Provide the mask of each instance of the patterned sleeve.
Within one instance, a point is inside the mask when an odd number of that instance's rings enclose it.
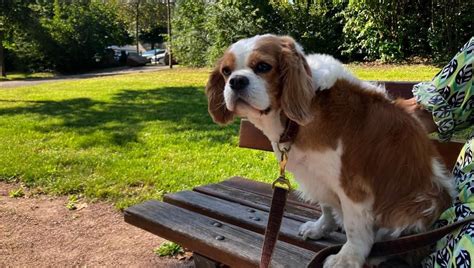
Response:
[[[471,126],[474,121],[474,89],[472,89],[474,42],[473,36],[460,50],[450,62],[433,78],[431,82],[424,82],[417,84],[413,87],[413,93],[418,103],[432,113],[434,121],[438,127],[438,131],[440,140],[446,141],[450,139],[454,132]]]

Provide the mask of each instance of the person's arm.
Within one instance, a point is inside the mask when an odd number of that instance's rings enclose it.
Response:
[[[432,133],[437,131],[438,130],[437,126],[433,120],[431,113],[418,104],[417,103],[415,98],[410,98],[412,99],[398,99],[395,101],[396,105],[400,106],[401,107],[410,114],[414,114],[419,120],[425,129],[427,133]]]
[[[431,115],[432,120],[436,125],[439,138],[444,141],[449,140],[455,131],[461,130],[471,126],[474,121],[474,90],[472,90],[474,51],[474,36],[461,49],[449,63],[429,82],[419,83],[413,87],[413,92],[416,102],[420,107],[415,110],[420,119],[429,131],[433,125],[427,122],[427,116],[424,110],[428,111]]]

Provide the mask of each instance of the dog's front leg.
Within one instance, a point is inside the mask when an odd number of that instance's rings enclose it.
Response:
[[[333,213],[332,208],[329,206],[321,203],[320,205],[322,213],[321,217],[316,221],[309,221],[301,225],[299,229],[299,235],[303,236],[303,240],[308,238],[313,239],[318,239],[322,238],[326,236],[337,229],[337,225]]]
[[[374,219],[371,207],[372,207],[371,202],[366,202],[356,203],[345,196],[341,198],[341,203],[343,215],[343,220],[345,231],[346,231],[347,241],[343,246],[338,254],[329,256],[325,261],[324,268],[343,267],[362,267],[371,250],[374,240]]]

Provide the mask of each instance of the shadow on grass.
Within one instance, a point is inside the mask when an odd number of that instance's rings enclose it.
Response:
[[[227,143],[238,133],[238,123],[233,124],[224,128],[217,126],[208,115],[206,98],[202,91],[195,87],[165,87],[149,90],[139,90],[125,89],[113,96],[110,101],[99,101],[88,98],[80,98],[57,101],[48,101],[0,100],[0,102],[12,102],[25,103],[27,106],[8,108],[0,108],[0,116],[27,114],[36,114],[48,118],[61,119],[61,123],[46,124],[40,122],[34,127],[39,131],[45,132],[60,131],[73,131],[83,135],[87,135],[99,131],[103,131],[109,135],[111,144],[123,145],[132,142],[138,142],[138,134],[144,128],[146,123],[155,122],[159,125],[162,121],[172,123],[163,125],[163,130],[169,133],[174,133],[182,131],[192,131],[200,135],[189,135],[189,140],[206,139],[212,142]]]

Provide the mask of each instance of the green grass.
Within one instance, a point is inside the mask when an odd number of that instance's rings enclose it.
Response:
[[[440,68],[430,65],[416,64],[418,65],[382,65],[352,64],[347,65],[351,71],[355,73],[360,77],[367,80],[375,80],[404,81],[428,81],[432,79],[434,75],[438,72]]]
[[[179,245],[173,242],[163,242],[160,246],[154,249],[154,253],[161,257],[168,256],[174,256],[180,253],[182,253],[184,252],[183,248]]]
[[[181,69],[150,73],[134,74],[41,84],[36,86],[0,89],[0,180],[9,181],[18,180],[40,192],[61,195],[82,195],[90,199],[105,199],[113,201],[119,209],[143,200],[154,198],[160,199],[164,194],[190,188],[198,185],[220,181],[230,176],[240,175],[269,183],[277,174],[277,165],[271,153],[238,148],[238,121],[226,127],[220,127],[213,123],[207,112],[207,105],[203,90],[209,73],[208,69]],[[397,71],[398,77],[386,76],[392,70],[384,67],[382,72],[375,68],[364,68],[357,66],[353,69],[365,79],[421,80],[430,78],[423,74],[428,67],[406,67]]]
[[[19,187],[21,188],[14,189],[9,192],[9,197],[14,198],[19,198],[24,196],[25,195],[22,187]]]
[[[50,72],[27,73],[21,73],[15,72],[17,73],[7,73],[7,76],[5,77],[0,76],[0,82],[3,81],[21,80],[38,79],[49,78],[53,78],[54,76],[54,74]]]

